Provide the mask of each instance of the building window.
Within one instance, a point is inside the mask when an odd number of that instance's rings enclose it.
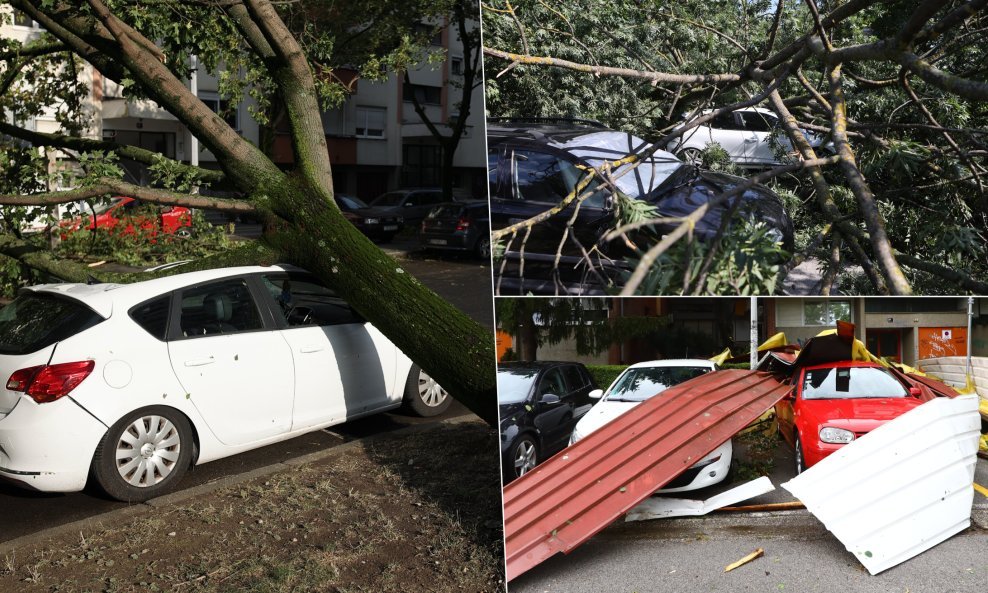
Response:
[[[430,44],[433,46],[442,46],[442,29],[434,25],[430,25],[423,23],[419,23],[414,26],[414,30],[416,35],[429,38]]]
[[[433,145],[426,145],[404,144],[403,149],[402,187],[432,187],[440,185],[441,179],[441,150],[439,146]]]
[[[199,98],[204,104],[221,117],[235,130],[240,131],[239,118],[239,107],[231,107],[229,100],[221,99],[217,93],[204,92],[199,94]]]
[[[842,321],[851,322],[851,305],[850,301],[806,301],[803,303],[804,325],[809,326],[834,326],[838,320]]]
[[[458,76],[463,75],[463,59],[460,57],[450,57],[450,71],[452,75]]]
[[[13,25],[20,27],[33,28],[37,26],[37,25],[29,15],[22,11],[17,9],[13,9]]]
[[[372,138],[385,138],[386,109],[380,107],[356,106],[356,120],[355,133],[357,137]]]
[[[441,105],[441,87],[436,87],[424,85],[410,84],[406,82],[403,86],[403,100],[406,102],[412,102],[414,96],[420,104],[429,105]]]

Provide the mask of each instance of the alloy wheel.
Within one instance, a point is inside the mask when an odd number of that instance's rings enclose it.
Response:
[[[515,450],[514,463],[516,476],[521,476],[534,468],[536,464],[536,451],[534,443],[526,439],[518,443]]]

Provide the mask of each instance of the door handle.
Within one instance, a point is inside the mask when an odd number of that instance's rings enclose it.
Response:
[[[312,345],[304,346],[299,348],[300,353],[311,353],[320,352],[324,350],[324,346]]]
[[[216,360],[212,357],[207,358],[190,360],[185,361],[185,366],[188,367],[202,366],[214,363]]]

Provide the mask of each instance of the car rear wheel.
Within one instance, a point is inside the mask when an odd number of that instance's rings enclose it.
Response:
[[[478,258],[485,260],[489,260],[491,256],[491,241],[489,235],[484,235],[479,237],[475,246],[475,252]]]
[[[403,402],[406,409],[422,417],[429,417],[439,415],[446,411],[451,404],[452,399],[446,390],[437,382],[417,365],[413,364],[410,369],[405,388]]]
[[[795,467],[796,475],[800,474],[806,469],[805,464],[801,441],[797,432],[795,439]]]
[[[685,148],[678,153],[679,158],[688,164],[695,166],[700,166],[702,163],[702,150],[695,148]]]
[[[97,448],[92,465],[92,473],[98,485],[111,497],[126,502],[142,502],[167,492],[181,479],[191,462],[194,445],[191,426],[185,416],[173,409],[160,406],[155,406],[135,411],[119,420],[109,429]]]
[[[538,449],[534,440],[530,437],[526,435],[519,438],[512,447],[510,459],[512,464],[510,468],[512,478],[517,478],[522,476],[536,467],[538,463]]]

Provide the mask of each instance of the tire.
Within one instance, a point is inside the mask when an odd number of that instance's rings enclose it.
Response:
[[[537,444],[531,436],[527,435],[522,435],[512,444],[507,461],[508,463],[505,469],[506,476],[508,481],[516,479],[535,468],[539,462],[539,454]]]
[[[680,159],[689,164],[699,167],[702,163],[702,150],[695,148],[684,148],[677,155]]]
[[[421,417],[430,417],[439,415],[446,411],[451,404],[452,400],[447,391],[442,387],[416,364],[412,364],[406,383],[403,401],[404,407],[409,411]]]
[[[491,240],[489,235],[485,235],[478,238],[474,249],[476,256],[480,259],[489,261],[491,257]]]
[[[179,482],[191,463],[195,446],[192,429],[186,417],[176,410],[162,406],[153,406],[137,410],[123,417],[109,429],[97,447],[92,463],[91,472],[96,482],[106,494],[115,499],[126,502],[142,502],[163,494],[170,490]]]
[[[803,454],[801,441],[797,432],[795,436],[795,467],[796,475],[800,474],[806,469],[804,456]]]

